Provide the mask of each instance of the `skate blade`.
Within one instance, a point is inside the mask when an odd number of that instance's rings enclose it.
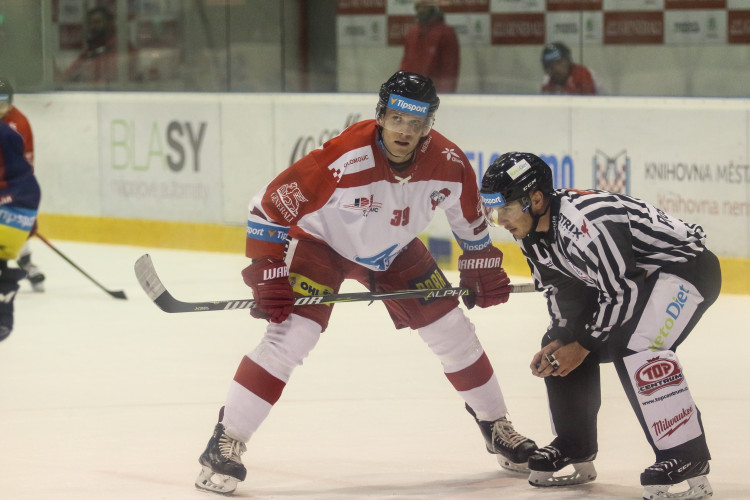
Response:
[[[688,489],[684,491],[668,491],[672,487],[679,487],[685,484],[685,481],[676,485],[654,485],[644,486],[643,499],[646,500],[669,499],[690,500],[697,500],[713,497],[713,490],[706,476],[704,475],[688,479],[687,484]]]
[[[520,463],[516,463],[509,460],[501,455],[497,455],[497,460],[500,466],[504,469],[512,472],[525,473],[529,473],[528,462]]]
[[[198,489],[224,495],[230,495],[235,491],[239,481],[236,478],[226,475],[214,473],[209,467],[205,466],[204,465],[195,482],[195,485]]]
[[[597,474],[593,462],[583,462],[581,463],[572,464],[574,471],[570,474],[554,476],[555,472],[541,471],[531,471],[528,480],[530,485],[537,487],[550,487],[565,486],[588,483],[596,480]]]

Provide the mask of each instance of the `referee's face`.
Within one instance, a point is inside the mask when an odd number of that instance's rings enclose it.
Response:
[[[503,207],[496,208],[495,220],[497,225],[500,225],[510,232],[515,239],[521,239],[527,235],[530,231],[532,226],[533,220],[529,212],[529,206],[523,206],[519,200],[516,200]]]

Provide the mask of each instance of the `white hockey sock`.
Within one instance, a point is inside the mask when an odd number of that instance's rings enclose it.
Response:
[[[300,365],[319,340],[321,329],[317,323],[306,318],[293,314],[280,324],[269,323],[263,340],[247,357],[251,361],[243,360],[244,364],[253,364],[263,370],[267,380],[275,380],[276,399],[268,398],[265,386],[258,386],[253,392],[253,385],[258,383],[256,378],[246,381],[232,380],[225,403],[223,422],[227,435],[246,443],[268,415],[283,386],[287,383],[294,369]]]
[[[493,370],[475,333],[474,326],[461,309],[456,308],[437,321],[420,329],[418,334],[440,360],[446,375],[464,400],[474,411],[479,420],[493,421],[505,415],[507,411],[502,392]]]

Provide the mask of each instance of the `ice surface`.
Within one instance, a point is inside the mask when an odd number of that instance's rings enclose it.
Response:
[[[180,300],[242,299],[250,296],[238,273],[247,264],[241,255],[158,250],[56,241],[56,246],[109,289],[126,291],[127,302],[109,297],[39,241],[33,241],[33,259],[47,276],[46,293],[36,295],[25,282],[16,300],[16,329],[0,346],[0,500],[199,499],[222,498],[193,489],[199,467],[197,459],[210,436],[238,361],[260,340],[265,324],[243,311],[167,314],[154,307],[136,282],[132,265],[141,254],[149,252],[167,288]],[[600,453],[595,463],[600,477],[593,483],[565,489],[541,490],[530,487],[524,477],[500,470],[493,456],[486,453],[480,433],[442,373],[439,364],[414,332],[394,329],[381,303],[353,303],[336,305],[330,327],[304,365],[295,372],[280,402],[249,444],[244,459],[249,475],[234,495],[239,498],[308,499],[402,498],[407,499],[640,499],[639,473],[654,460],[611,365],[603,366],[603,406],[599,417]],[[750,498],[748,419],[750,402],[745,359],[750,349],[750,297],[726,295],[717,302],[678,352],[691,388],[701,410],[713,456],[710,479],[717,499]],[[528,365],[548,321],[542,298],[536,294],[516,294],[507,305],[468,312],[499,377],[516,429],[545,446],[551,439],[543,381],[530,375]],[[350,284],[344,291],[362,291],[358,284]]]

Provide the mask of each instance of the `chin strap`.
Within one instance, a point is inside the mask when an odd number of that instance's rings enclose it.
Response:
[[[551,202],[548,202],[544,210],[541,214],[534,214],[531,208],[531,204],[529,199],[528,209],[530,214],[532,218],[532,225],[530,230],[528,234],[530,235],[536,233],[536,229],[541,218],[542,217],[547,214],[551,206]]]

